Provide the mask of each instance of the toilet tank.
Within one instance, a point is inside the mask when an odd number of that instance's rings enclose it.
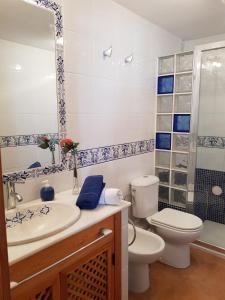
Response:
[[[134,217],[141,218],[146,218],[152,215],[158,211],[158,195],[159,181],[158,177],[151,175],[145,175],[143,176],[135,179],[131,182],[132,204],[132,212]]]

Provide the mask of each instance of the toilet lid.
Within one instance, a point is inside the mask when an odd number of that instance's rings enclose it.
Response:
[[[167,227],[170,227],[175,228],[181,230],[194,230],[199,229],[202,225],[202,220],[196,216],[195,216],[191,214],[173,209],[167,208],[166,208],[161,211],[155,214],[149,218],[150,223],[152,224],[159,225],[163,225]]]

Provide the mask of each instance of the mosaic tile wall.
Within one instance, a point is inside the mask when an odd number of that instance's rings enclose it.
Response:
[[[193,210],[194,214],[195,214],[204,220],[209,220],[220,223],[225,224],[225,172],[211,170],[203,169],[196,169],[195,186],[195,194]],[[219,196],[213,194],[212,189],[215,186],[219,186],[222,190],[222,194]]]
[[[176,209],[197,215],[199,217],[203,220],[208,220],[219,223],[225,224],[225,172],[216,171],[212,170],[202,169],[196,168],[195,186],[194,201],[193,207],[192,205],[188,205],[184,208],[178,207],[167,203],[159,202],[159,210],[166,208],[171,208]],[[215,186],[219,186],[222,190],[222,194],[219,196],[213,195],[212,188]]]

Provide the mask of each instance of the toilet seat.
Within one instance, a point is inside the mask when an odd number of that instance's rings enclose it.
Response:
[[[199,218],[195,216],[188,213],[168,208],[166,208],[161,211],[147,218],[148,222],[153,225],[163,228],[165,228],[180,232],[195,232],[199,231],[202,227],[202,220]]]

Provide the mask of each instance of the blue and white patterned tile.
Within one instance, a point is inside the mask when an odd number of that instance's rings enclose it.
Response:
[[[85,150],[78,151],[77,158],[78,168],[86,167],[91,165],[104,163],[115,160],[121,159],[154,151],[154,141],[153,139],[151,140],[147,140],[129,143],[127,143],[116,145],[107,146],[98,148],[94,148]]]
[[[197,142],[197,146],[200,147],[215,148],[224,149],[225,147],[225,137],[211,136],[199,136]]]
[[[36,176],[36,170],[34,169],[32,170],[27,170],[16,172],[5,174],[3,176],[3,183],[5,183],[11,181],[11,182],[24,181],[28,179],[34,179]]]
[[[25,146],[38,145],[41,137],[46,136],[51,139],[59,140],[59,134],[57,133],[47,133],[43,134],[39,134],[25,135],[7,136],[1,136],[0,139],[0,148],[13,147]]]
[[[66,166],[62,164],[57,164],[59,165],[54,165],[48,166],[41,168],[37,168],[36,171],[36,177],[38,177],[50,175],[62,172],[65,170],[66,170]]]

